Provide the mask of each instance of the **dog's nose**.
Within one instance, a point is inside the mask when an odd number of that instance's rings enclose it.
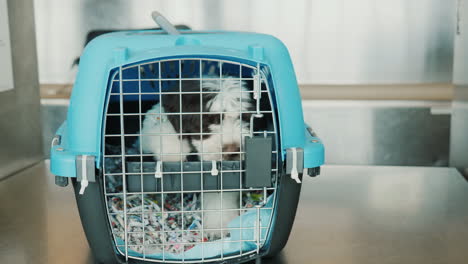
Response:
[[[228,160],[230,161],[235,160],[239,160],[240,158],[240,157],[239,153],[232,153],[235,152],[240,152],[240,146],[234,143],[232,144],[228,144],[224,145],[222,150],[223,154],[223,160]]]
[[[239,159],[240,155],[238,154],[223,154],[223,160],[230,161],[240,160]]]

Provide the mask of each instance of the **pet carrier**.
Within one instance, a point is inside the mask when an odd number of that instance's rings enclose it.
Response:
[[[177,31],[163,17],[154,15],[164,30],[131,31],[106,34],[88,44],[81,58],[78,74],[71,98],[67,119],[58,130],[52,143],[51,170],[58,186],[66,186],[70,177],[75,191],[80,217],[89,243],[97,263],[240,263],[255,260],[259,263],[264,256],[273,256],[283,248],[291,230],[298,202],[303,172],[312,176],[318,175],[324,159],[324,146],[310,128],[304,124],[301,101],[292,64],[286,47],[277,39],[268,35],[250,33]]]

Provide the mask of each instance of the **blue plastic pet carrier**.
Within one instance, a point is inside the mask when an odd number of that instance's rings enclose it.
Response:
[[[300,95],[289,54],[282,42],[270,35],[219,31],[201,32],[188,30],[179,32],[160,15],[154,12],[154,18],[164,30],[130,31],[106,34],[89,43],[81,57],[78,75],[72,93],[67,119],[58,130],[51,149],[51,170],[58,186],[66,186],[70,177],[74,187],[82,224],[97,263],[240,263],[255,260],[260,263],[262,256],[274,256],[284,247],[292,227],[299,197],[303,172],[311,176],[317,176],[324,161],[324,147],[311,128],[304,124]]]

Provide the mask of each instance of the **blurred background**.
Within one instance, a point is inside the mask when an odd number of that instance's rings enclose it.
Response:
[[[292,57],[301,91],[306,120],[323,139],[327,146],[326,158],[327,164],[375,165],[448,166],[450,161],[465,164],[464,158],[453,158],[468,149],[459,139],[450,149],[450,139],[463,135],[452,128],[464,128],[464,123],[458,123],[454,118],[463,116],[464,103],[462,84],[465,68],[463,56],[463,37],[464,20],[461,14],[466,8],[467,0],[343,0],[247,1],[192,0],[188,1],[152,0],[125,1],[121,0],[26,0],[17,2],[1,0],[9,3],[12,50],[13,66],[27,72],[16,72],[15,81],[35,88],[15,88],[28,95],[27,103],[41,109],[33,112],[41,117],[30,116],[15,121],[19,127],[8,129],[4,124],[2,136],[18,139],[3,143],[4,149],[15,148],[18,153],[2,152],[2,157],[11,169],[5,170],[9,173],[44,154],[48,158],[50,142],[56,130],[65,118],[70,95],[78,68],[74,62],[81,54],[89,32],[96,30],[148,29],[156,27],[150,16],[151,10],[159,10],[175,24],[187,26],[195,30],[227,30],[250,31],[271,34],[281,39],[288,47]],[[40,140],[25,141],[14,133],[25,123],[34,130],[41,130]],[[13,98],[20,102],[25,101],[24,96],[13,96],[7,92],[0,99],[3,108],[2,115],[8,116],[14,113],[12,106]],[[39,150],[25,158],[21,146],[30,147],[31,143]],[[40,107],[34,98],[40,90]],[[19,112],[30,111],[23,108]]]
[[[326,159],[328,164],[351,164],[442,166],[448,165],[450,122],[449,109],[454,90],[452,83],[453,73],[454,42],[456,31],[458,0],[359,0],[231,1],[205,0],[186,1],[152,0],[127,1],[123,0],[68,0],[35,0],[37,51],[41,89],[44,130],[44,152],[48,153],[49,143],[57,127],[65,118],[67,100],[49,100],[55,98],[68,99],[77,69],[72,63],[80,55],[88,32],[99,29],[142,29],[155,27],[150,15],[150,10],[159,10],[175,24],[187,25],[195,30],[231,30],[260,32],[274,35],[284,42],[291,53],[304,101],[304,110],[307,122],[317,131],[327,145]]]
[[[71,0],[67,1],[53,0],[35,0],[36,29],[40,82],[51,84],[67,84],[72,83],[75,75],[71,66],[74,59],[81,53],[87,32],[97,29],[139,29],[156,27],[150,16],[150,10],[158,10],[166,16],[175,24],[185,24],[196,30],[225,30],[250,31],[271,34],[283,40],[289,49],[293,59],[299,83],[306,85],[417,84],[442,83],[450,83],[452,79],[455,0],[352,0],[315,0],[273,1],[269,0],[251,1],[246,0],[236,1],[203,0],[181,1],[159,0],[140,0],[136,1],[114,0]]]
[[[195,30],[225,30],[248,31],[271,34],[282,40],[290,51],[299,83],[305,119],[323,141],[326,148],[326,164],[319,179],[304,178],[310,184],[304,184],[293,236],[279,262],[268,263],[417,263],[465,263],[468,233],[467,184],[460,172],[468,179],[468,33],[468,0],[198,0],[0,0],[0,263],[93,263],[82,231],[71,187],[58,189],[48,167],[49,149],[56,130],[65,119],[78,66],[74,63],[83,50],[88,33],[95,30],[119,30],[156,28],[150,14],[154,10],[161,12],[174,24],[187,26]]]

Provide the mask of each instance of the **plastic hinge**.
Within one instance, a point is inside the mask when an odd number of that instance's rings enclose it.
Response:
[[[55,135],[52,140],[51,143],[51,148],[52,148],[57,145],[60,145],[61,143],[61,135]]]
[[[80,155],[76,156],[76,173],[77,179],[80,183],[81,185],[80,189],[79,194],[82,195],[84,194],[85,190],[89,184],[89,182],[95,182],[95,156],[87,155]]]
[[[161,161],[157,161],[155,171],[155,178],[162,178],[162,163]]]
[[[211,175],[213,176],[217,176],[219,173],[219,171],[217,169],[217,164],[215,160],[213,160],[212,163]]]
[[[299,172],[303,173],[304,165],[304,153],[302,148],[289,148],[287,149],[286,160],[286,174],[291,175],[291,178],[297,182],[295,183],[301,183],[301,181],[299,177]]]

